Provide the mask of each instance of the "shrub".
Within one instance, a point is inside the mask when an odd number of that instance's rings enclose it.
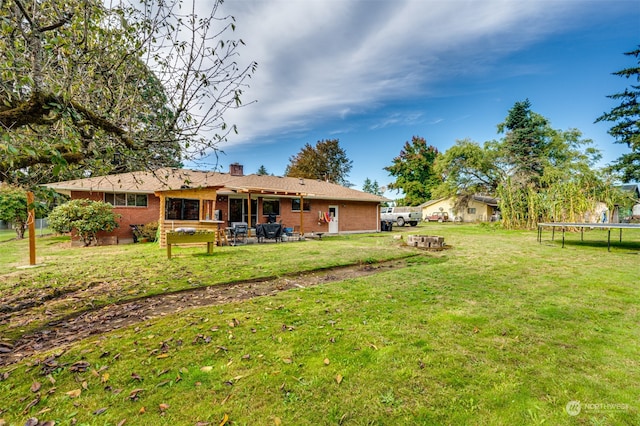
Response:
[[[56,207],[49,216],[49,226],[58,233],[66,233],[75,230],[83,242],[85,247],[90,245],[97,240],[96,236],[97,232],[102,231],[110,232],[118,227],[117,215],[113,213],[113,209],[111,205],[107,203],[83,199],[77,199]]]
[[[151,242],[155,241],[157,236],[158,226],[158,222],[154,221],[143,225],[140,228],[140,233],[139,237],[144,238]]]

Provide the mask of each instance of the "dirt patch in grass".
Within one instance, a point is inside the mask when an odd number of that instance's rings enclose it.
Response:
[[[42,351],[65,348],[69,345],[90,336],[100,334],[165,315],[175,314],[187,309],[220,304],[250,299],[255,297],[272,295],[279,292],[295,288],[303,288],[365,276],[406,267],[407,263],[406,258],[374,264],[363,264],[326,269],[283,276],[241,281],[226,284],[222,284],[143,298],[90,310],[58,321],[49,322],[46,327],[36,332],[24,335],[12,343],[0,340],[0,366],[11,364]],[[9,314],[14,322],[29,322],[33,314],[17,310]],[[32,304],[28,301],[24,301],[26,307]]]

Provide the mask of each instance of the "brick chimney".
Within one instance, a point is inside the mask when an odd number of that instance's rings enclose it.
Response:
[[[243,170],[243,165],[242,165],[238,163],[231,163],[229,167],[229,172],[231,176],[242,176],[244,175]]]

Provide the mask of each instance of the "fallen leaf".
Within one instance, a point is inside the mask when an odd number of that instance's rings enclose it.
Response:
[[[50,374],[46,376],[49,381],[52,385],[56,383],[56,381],[51,374]]]
[[[139,397],[139,394],[145,390],[141,388],[137,388],[133,390],[132,390],[129,395],[129,399],[136,401]]]
[[[107,407],[103,407],[103,408],[98,409],[93,412],[94,415],[99,415],[105,412],[106,410],[107,412]]]
[[[80,396],[82,391],[79,388],[74,390],[66,392],[65,394],[71,398],[76,398]]]
[[[219,425],[219,426],[223,426],[228,423],[229,417],[227,413],[225,413],[223,418]]]
[[[160,405],[159,403],[159,408],[161,412],[163,412],[167,410],[170,406],[168,404],[162,403]]]
[[[274,420],[274,425],[277,426],[281,426],[282,422],[280,418],[279,417],[275,417]]]
[[[110,376],[109,373],[104,373],[101,378],[101,383],[105,383],[109,380]]]
[[[283,361],[286,364],[290,364],[294,361],[290,358],[284,358]]]
[[[159,355],[155,358],[159,359],[168,358],[169,356],[169,354],[167,353],[163,353]]]
[[[324,361],[324,365],[328,365],[330,364],[330,360],[327,358],[325,358]]]
[[[212,366],[204,366],[199,369],[203,372],[210,372],[214,369],[213,368]]]
[[[144,406],[142,407],[141,407],[138,413],[139,414],[143,414],[147,411],[146,410]]]
[[[337,384],[341,384],[341,383],[343,380],[343,376],[340,374],[338,374],[335,379],[337,383]]]
[[[248,360],[252,357],[251,356],[250,354],[246,354],[242,356],[242,359],[247,360]]]
[[[78,361],[73,364],[72,365],[69,370],[73,372],[85,372],[90,367],[90,363],[86,361]]]
[[[82,387],[84,390],[88,390],[88,383],[85,381],[82,382]]]
[[[132,379],[140,381],[142,381],[142,377],[138,375],[138,374],[134,372],[134,373],[131,374]]]
[[[475,334],[479,333],[480,329],[478,327],[474,327],[473,332]]]
[[[33,384],[31,386],[30,391],[34,393],[39,391],[41,387],[41,383],[36,381],[37,382],[33,382]]]
[[[38,419],[33,417],[31,418],[29,418],[25,424],[25,426],[36,426],[38,423]]]
[[[126,418],[122,420],[116,425],[119,426],[123,426],[126,422],[127,421]]]

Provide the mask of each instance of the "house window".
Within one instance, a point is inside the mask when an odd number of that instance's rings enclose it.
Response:
[[[114,206],[139,207],[148,207],[148,198],[147,194],[115,193],[104,193],[104,201]]]
[[[165,220],[199,220],[200,201],[198,200],[174,198],[167,198],[165,205]]]
[[[467,208],[467,212],[468,214],[472,214],[475,215],[476,213],[476,208]]]
[[[279,200],[275,199],[263,199],[262,205],[263,209],[262,213],[264,216],[275,215],[277,216],[280,215],[280,204]]]
[[[249,220],[249,204],[247,198],[229,198],[229,222],[243,222],[250,223],[250,226],[254,226],[257,222],[258,213],[257,208],[257,199],[251,199],[251,220]]]
[[[299,198],[295,198],[290,201],[292,201],[292,205],[291,210],[294,211],[300,211],[300,200]],[[309,201],[305,200],[304,202],[303,209],[305,211],[310,211],[311,207]]]

